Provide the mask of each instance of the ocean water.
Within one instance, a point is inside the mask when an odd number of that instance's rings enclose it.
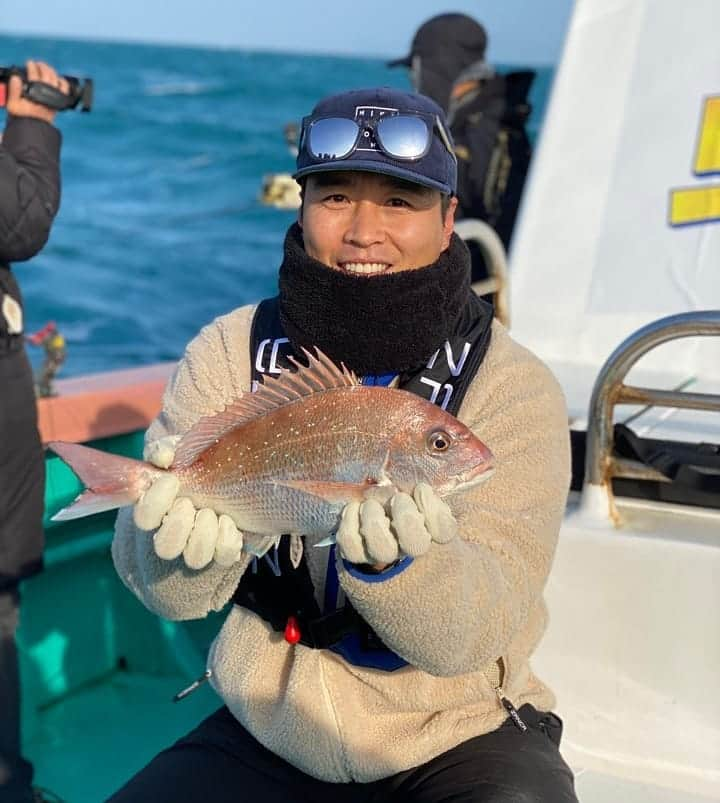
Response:
[[[0,37],[1,64],[23,63],[27,58],[44,59],[66,73],[95,79],[95,103],[92,113],[64,112],[56,118],[63,135],[62,165],[63,183],[62,205],[47,246],[34,260],[14,266],[25,296],[28,332],[54,319],[68,342],[68,355],[60,376],[73,376],[179,358],[186,344],[204,324],[235,307],[274,293],[283,237],[295,214],[260,205],[257,199],[264,173],[292,171],[294,161],[283,140],[283,125],[301,119],[323,95],[349,88],[382,85],[410,88],[403,70],[389,70],[382,60],[307,55],[9,37]],[[552,68],[540,68],[530,97],[534,107],[530,129],[534,136],[540,127],[552,77]],[[31,358],[37,365],[42,355],[31,347]]]

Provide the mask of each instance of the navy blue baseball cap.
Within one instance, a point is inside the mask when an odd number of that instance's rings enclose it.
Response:
[[[457,162],[448,125],[442,108],[429,97],[385,87],[350,91],[330,96],[320,101],[303,123],[294,179],[300,179],[312,173],[355,170],[372,172],[392,176],[438,190],[449,195],[455,194],[457,186]],[[399,157],[393,150],[392,139],[406,144],[408,139],[399,139],[399,120],[376,127],[384,117],[421,118],[426,124],[424,130],[425,147],[419,155]],[[350,149],[340,146],[341,153],[328,152],[314,153],[312,145],[312,130],[315,125],[320,132],[320,121],[336,121],[325,127],[324,142],[333,136],[333,129],[346,140],[358,131],[355,143]],[[337,122],[337,118],[353,121],[358,127]],[[393,137],[383,135],[383,129],[393,130]],[[418,141],[411,136],[408,140],[414,143]]]

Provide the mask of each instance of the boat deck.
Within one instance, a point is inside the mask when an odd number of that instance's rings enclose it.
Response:
[[[172,695],[188,684],[189,679],[178,675],[154,676],[118,670],[110,676],[47,707],[41,713],[33,737],[26,742],[25,753],[35,765],[35,784],[49,790],[68,803],[98,803],[118,789],[156,754],[186,733],[220,705],[219,699],[210,687],[201,688],[180,703],[171,703]]]
[[[26,751],[36,766],[36,784],[52,791],[68,803],[98,803],[117,789],[156,754],[190,729],[219,705],[219,700],[211,688],[205,686],[180,703],[170,702],[171,695],[186,684],[186,678],[175,676],[161,677],[118,671],[101,683],[70,696],[44,710],[35,737],[27,744]],[[580,803],[708,803],[713,799],[623,779],[576,767],[576,787]]]
[[[580,803],[616,803],[621,800],[625,803],[709,803],[717,798],[700,797],[683,791],[675,790],[634,782],[588,770],[576,769],[576,790]]]

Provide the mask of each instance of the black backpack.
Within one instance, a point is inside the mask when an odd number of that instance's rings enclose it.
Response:
[[[493,227],[508,249],[531,157],[531,147],[526,128],[531,109],[527,96],[535,76],[535,71],[518,71],[477,82],[477,87],[452,104],[449,112],[450,126],[458,158],[458,217],[479,218]]]

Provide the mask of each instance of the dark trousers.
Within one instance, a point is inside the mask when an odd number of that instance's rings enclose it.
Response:
[[[31,367],[23,349],[2,353],[6,343],[0,335],[0,592],[16,587],[20,581],[41,570],[44,543],[43,520],[45,474],[43,452],[37,427],[36,404]]]
[[[0,802],[5,803],[25,803],[33,800],[31,788],[33,772],[32,765],[21,757],[20,723],[20,687],[18,657],[15,637],[18,621],[19,595],[17,589],[0,590]]]
[[[509,720],[496,731],[470,740],[421,766],[380,781],[366,784],[336,784],[319,781],[298,770],[259,744],[234,718],[226,708],[221,708],[173,746],[161,753],[110,799],[110,803],[211,803],[275,803],[336,803],[379,803],[401,801],[416,803],[464,802],[473,803],[577,803],[572,773],[557,750],[563,725],[553,714],[540,714],[530,706],[523,706],[520,713],[529,728],[524,734]]]

